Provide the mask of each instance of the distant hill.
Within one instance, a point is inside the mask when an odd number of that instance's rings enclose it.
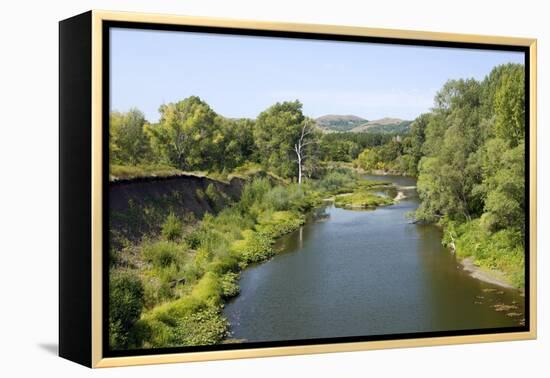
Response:
[[[352,130],[354,128],[367,122],[367,120],[357,116],[351,115],[327,115],[320,117],[315,120],[318,127],[324,132],[344,132]]]
[[[401,119],[388,117],[377,120],[368,121],[360,117],[352,115],[326,115],[316,119],[317,127],[325,133],[337,132],[376,133],[405,133],[409,131],[412,121],[403,120]]]
[[[412,121],[403,120],[396,118],[381,118],[383,119],[369,121],[350,130],[352,132],[358,132],[381,133],[405,133],[409,131]]]

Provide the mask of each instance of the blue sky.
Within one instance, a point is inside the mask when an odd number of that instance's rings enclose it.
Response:
[[[159,105],[180,100],[192,95],[197,95],[210,104],[216,112],[227,117],[246,117],[253,118],[275,102],[299,99],[304,105],[304,113],[312,118],[327,114],[353,114],[371,120],[388,116],[410,120],[432,108],[434,95],[448,79],[469,78],[482,79],[494,66],[509,62],[523,63],[523,53],[340,42],[336,42],[159,31],[111,29],[111,109],[121,111],[136,107],[144,112],[150,122],[157,122]]]

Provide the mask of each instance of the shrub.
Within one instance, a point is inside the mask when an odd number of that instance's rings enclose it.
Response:
[[[199,311],[189,314],[178,320],[171,336],[170,344],[177,346],[185,346],[210,345],[220,343],[226,335],[229,325],[226,319],[222,317],[218,310],[212,307],[208,307]]]
[[[240,277],[239,273],[229,272],[221,276],[222,296],[226,298],[234,297],[239,294],[240,288],[238,282]]]
[[[300,213],[288,211],[279,211],[275,212],[267,212],[263,214],[255,228],[260,233],[269,237],[269,238],[274,239],[291,232],[297,229],[305,223],[305,217]]]
[[[130,331],[135,322],[139,319],[144,303],[144,293],[143,286],[138,276],[129,272],[121,271],[112,271],[109,280],[109,339],[111,347],[115,349],[122,349],[128,347]]]
[[[187,244],[190,248],[194,250],[198,248],[200,246],[201,240],[201,234],[200,230],[194,230],[185,236],[184,239]]]
[[[182,245],[169,241],[162,240],[155,242],[145,242],[141,248],[141,253],[144,260],[152,264],[156,268],[160,269],[165,268],[179,261],[183,258],[184,252]]]
[[[357,179],[357,175],[349,169],[339,169],[337,170],[332,170],[320,180],[316,184],[317,188],[324,192],[328,194],[335,194],[348,191],[354,186]]]
[[[245,230],[243,233],[243,239],[235,241],[232,246],[232,252],[239,256],[244,265],[250,263],[263,261],[272,256],[274,252],[272,246],[273,240],[269,237],[267,235],[250,230]]]
[[[252,206],[256,203],[261,201],[266,193],[271,189],[271,185],[269,181],[265,178],[256,178],[250,183],[244,187],[241,195],[241,199],[239,203],[239,209],[243,212],[249,211]]]
[[[179,218],[174,215],[176,214],[170,213],[166,219],[166,220],[162,226],[161,233],[166,240],[173,241],[177,240],[181,238],[183,234],[183,225]]]
[[[190,311],[180,317],[173,316],[167,312],[155,317],[147,317],[139,321],[136,325],[136,334],[140,341],[135,345],[148,348],[187,346],[208,345],[217,344],[221,342],[226,335],[229,325],[227,321],[216,308],[210,307],[200,307],[193,311]]]

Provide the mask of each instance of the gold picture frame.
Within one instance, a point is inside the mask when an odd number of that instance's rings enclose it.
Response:
[[[74,245],[87,251],[82,261],[74,261],[63,248],[67,244],[62,242],[60,248],[61,257],[60,282],[60,355],[93,368],[196,361],[354,351],[395,348],[535,339],[537,334],[536,266],[537,156],[536,150],[537,96],[537,39],[386,29],[346,26],[268,22],[168,15],[93,10],[83,15],[61,22],[60,75],[66,75],[64,59],[73,59],[78,50],[77,46],[90,50],[89,76],[82,93],[90,92],[88,114],[61,117],[61,138],[69,120],[90,120],[90,129],[83,127],[82,138],[89,146],[91,167],[82,174],[89,175],[89,180],[82,185],[89,185],[89,226],[89,243],[74,241],[72,252],[80,253]],[[443,42],[485,45],[518,46],[528,49],[529,61],[529,212],[528,289],[525,293],[529,307],[529,331],[406,339],[398,339],[327,344],[315,344],[247,349],[239,349],[112,357],[105,357],[103,351],[103,286],[105,271],[103,256],[103,193],[105,189],[103,151],[105,144],[103,133],[105,103],[103,93],[105,83],[103,51],[104,25],[108,22],[124,22],[140,24],[177,25],[313,34],[350,36],[430,42]],[[90,312],[89,316],[79,320],[79,325],[66,326],[67,322],[80,315],[68,308],[75,304],[75,292],[69,292],[71,284],[75,289],[85,289],[81,299],[85,301],[84,310]],[[79,286],[67,272],[69,268],[77,272],[86,271],[90,274],[80,278],[90,281],[89,286]],[[61,94],[60,111],[62,116],[78,97],[70,98]],[[89,342],[89,349],[78,353],[72,351],[76,344],[76,337]],[[82,45],[75,38],[76,31],[83,31],[90,41]],[[67,195],[66,204],[61,203],[63,216],[65,207],[84,193]],[[61,239],[75,226],[61,219],[65,228],[61,228]],[[71,78],[61,79],[60,87],[68,91]],[[74,168],[66,167],[66,176],[70,175]],[[77,329],[81,330],[80,334],[71,336]],[[63,185],[64,175],[62,170],[60,179]],[[64,157],[63,152],[60,159],[62,167]],[[78,232],[87,232],[81,228]]]

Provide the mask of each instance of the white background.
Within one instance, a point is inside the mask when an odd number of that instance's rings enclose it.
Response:
[[[1,227],[0,294],[0,375],[7,377],[47,375],[61,377],[99,376],[104,377],[197,377],[216,376],[263,377],[358,375],[416,377],[494,377],[547,376],[550,372],[550,334],[548,320],[549,261],[546,253],[549,247],[550,213],[546,164],[549,158],[548,105],[550,101],[550,29],[545,1],[518,0],[512,1],[429,1],[417,0],[355,1],[341,0],[321,1],[277,0],[257,1],[235,0],[159,1],[120,0],[90,1],[76,0],[63,2],[17,0],[3,2],[0,26],[0,101]],[[122,10],[306,23],[321,23],[449,32],[536,37],[539,41],[538,77],[539,209],[539,281],[539,337],[537,341],[514,342],[347,353],[111,369],[92,371],[56,357],[57,346],[58,146],[58,21],[90,9]]]

